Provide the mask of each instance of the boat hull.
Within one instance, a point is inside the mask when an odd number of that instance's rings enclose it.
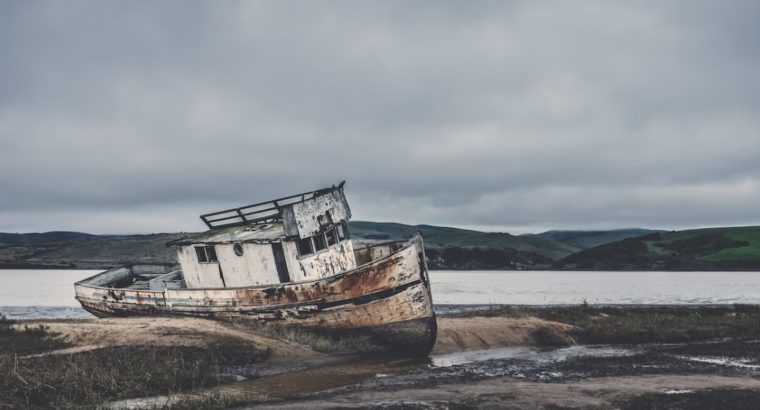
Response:
[[[114,271],[105,272],[75,284],[77,298],[86,310],[99,317],[112,317],[158,315],[187,315],[232,320],[244,320],[340,331],[368,331],[379,341],[398,354],[413,355],[426,355],[432,348],[436,339],[437,327],[421,238],[415,238],[402,247],[390,247],[384,251],[372,249],[388,255],[352,270],[318,280],[266,286],[214,289],[166,289],[162,291],[137,290],[99,285],[99,277],[114,276]]]

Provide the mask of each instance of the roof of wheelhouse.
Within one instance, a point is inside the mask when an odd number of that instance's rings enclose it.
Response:
[[[169,244],[171,245],[212,244],[221,244],[245,242],[250,243],[264,243],[279,242],[285,239],[285,235],[282,222],[278,221],[264,223],[259,223],[243,226],[236,226],[214,229],[201,233],[181,238]]]
[[[351,212],[343,193],[344,181],[338,185],[255,204],[205,214],[200,217],[210,229],[204,233],[193,234],[171,241],[166,245],[211,244],[218,244],[244,242],[261,243],[279,242],[285,239],[307,238],[323,231],[336,224],[350,219]]]
[[[214,212],[201,215],[200,217],[205,224],[211,229],[235,226],[244,226],[261,222],[283,219],[283,209],[312,200],[320,196],[337,191],[342,193],[345,182],[343,181],[338,185],[333,185],[329,187],[292,195],[254,204]]]

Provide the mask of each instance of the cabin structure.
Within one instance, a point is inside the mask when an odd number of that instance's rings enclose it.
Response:
[[[353,247],[349,237],[347,221],[351,218],[351,211],[345,198],[342,184],[330,188],[299,194],[264,202],[202,215],[201,219],[211,229],[200,234],[175,240],[169,244],[177,247],[177,258],[184,276],[184,286],[189,289],[210,288],[232,288],[262,285],[271,285],[320,279],[353,269],[357,266]],[[159,288],[164,283],[156,283]]]

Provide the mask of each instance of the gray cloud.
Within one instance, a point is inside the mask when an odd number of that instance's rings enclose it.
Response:
[[[548,228],[681,227],[760,223],[755,208],[760,199],[760,80],[758,4],[752,1],[639,3],[621,2],[288,2],[15,2],[0,6],[0,231],[79,230],[94,232],[142,232],[202,229],[197,214],[346,180],[356,218],[451,225],[525,232]]]

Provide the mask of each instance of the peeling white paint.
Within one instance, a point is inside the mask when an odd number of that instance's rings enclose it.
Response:
[[[329,227],[351,218],[351,212],[342,190],[333,190],[317,197],[283,207],[283,213],[282,213],[285,232],[286,236],[290,237],[297,236],[300,238],[307,238],[323,231]]]

